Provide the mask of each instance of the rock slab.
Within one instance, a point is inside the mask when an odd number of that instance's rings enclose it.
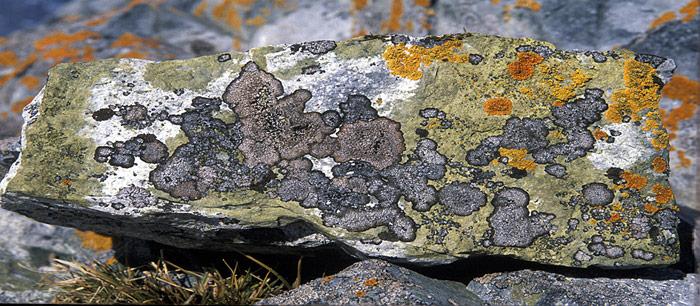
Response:
[[[186,60],[156,62],[128,58],[56,66],[50,71],[47,85],[26,109],[20,156],[0,185],[3,207],[48,222],[122,236],[132,236],[184,247],[215,249],[245,248],[266,251],[323,247],[335,240],[358,254],[429,264],[445,263],[472,254],[500,254],[538,262],[570,266],[632,266],[670,264],[678,259],[677,208],[668,180],[668,135],[660,122],[659,93],[675,67],[673,60],[622,50],[599,52],[568,52],[542,41],[469,34],[416,38],[399,35],[362,37],[346,41],[321,41],[256,48],[244,53],[229,52]]]

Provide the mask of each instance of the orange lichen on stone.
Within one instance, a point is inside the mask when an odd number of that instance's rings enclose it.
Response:
[[[378,280],[376,278],[372,277],[364,281],[364,285],[367,286],[372,287],[378,285]]]
[[[0,66],[14,66],[17,64],[18,60],[16,53],[10,50],[5,50],[7,51],[0,51]]]
[[[698,10],[700,10],[700,0],[691,0],[691,1],[681,8],[679,12],[683,15],[682,20],[682,21],[687,23],[688,22],[692,21],[698,14]]]
[[[193,15],[198,17],[202,15],[206,10],[208,6],[207,0],[202,0],[194,9],[193,11]]]
[[[670,131],[677,131],[679,127],[680,122],[691,119],[695,114],[698,104],[700,104],[700,82],[691,79],[682,75],[675,75],[665,86],[662,91],[663,96],[671,99],[680,101],[681,105],[669,111],[664,118],[664,124]]]
[[[36,61],[37,57],[34,53],[31,53],[28,57],[21,61],[17,63],[14,67],[13,71],[0,77],[0,86],[4,85],[5,83],[13,78],[17,75],[23,72],[31,65]]]
[[[651,214],[654,214],[660,210],[656,205],[650,203],[646,203],[645,205],[644,203],[644,211]]]
[[[501,147],[499,150],[499,154],[508,158],[508,165],[515,168],[523,170],[533,170],[537,167],[533,160],[526,159],[527,153],[527,149],[510,149]]]
[[[657,110],[659,101],[659,85],[654,82],[655,69],[651,65],[637,61],[633,59],[627,59],[624,64],[624,79],[625,89],[618,90],[613,93],[611,97],[611,102],[608,109],[604,114],[609,121],[621,123],[623,116],[629,116],[634,121],[639,121],[644,111],[653,110]]]
[[[658,203],[665,204],[670,202],[673,198],[674,197],[672,189],[668,186],[663,185],[663,184],[658,183],[652,186],[652,192],[654,192],[656,196],[656,202]]]
[[[618,213],[613,213],[608,220],[608,221],[612,223],[615,222],[620,221],[622,218],[620,214]]]
[[[677,16],[676,16],[675,12],[671,11],[667,11],[654,20],[650,25],[649,29],[654,29],[662,25],[671,21],[675,20]]]
[[[55,32],[35,41],[34,44],[35,49],[43,56],[43,59],[57,63],[67,60],[74,61],[89,61],[94,59],[92,46],[86,45],[81,48],[74,47],[75,43],[86,41],[88,39],[95,39],[100,37],[99,33],[86,30],[82,30],[71,34],[60,32]]]
[[[431,1],[429,0],[414,0],[415,5],[418,6],[425,7],[429,7],[431,5]]]
[[[81,244],[84,248],[96,251],[109,251],[112,247],[112,238],[107,236],[101,235],[91,231],[84,231],[76,230],[76,235],[80,238],[82,242]]]
[[[677,155],[679,159],[679,163],[681,167],[685,168],[689,167],[692,163],[692,161],[687,157],[686,156],[686,152],[683,150],[678,150],[677,153]]]
[[[534,67],[538,64],[542,62],[544,58],[538,54],[530,51],[525,52],[519,52],[517,55],[517,60],[508,64],[508,71],[512,78],[520,81],[525,80],[531,77],[534,72]]]
[[[15,113],[20,113],[23,111],[24,107],[28,105],[33,99],[33,97],[28,97],[17,101],[13,102],[11,106],[11,111]]]
[[[401,26],[400,22],[403,14],[403,0],[393,0],[392,2],[390,14],[388,20],[382,23],[382,29],[391,32],[396,32],[401,30]]]
[[[242,22],[237,9],[233,1],[229,0],[224,0],[217,5],[213,7],[212,12],[212,16],[217,20],[223,22],[233,29],[240,30],[242,25]]]
[[[37,51],[42,51],[47,50],[56,46],[62,46],[71,45],[77,42],[81,42],[86,40],[90,38],[99,38],[100,34],[96,32],[86,30],[82,30],[71,34],[63,32],[54,32],[42,38],[35,41],[34,46]]]
[[[6,43],[7,42],[7,38],[6,37],[0,36],[0,45],[2,45]]]
[[[421,64],[425,67],[430,66],[436,60],[455,63],[463,63],[468,62],[468,54],[461,54],[455,53],[455,49],[462,48],[462,41],[450,40],[442,43],[431,48],[426,48],[421,46],[401,44],[390,46],[384,51],[383,56],[391,73],[394,75],[413,80],[418,80],[422,78],[423,74],[420,69]]]
[[[599,128],[596,128],[594,131],[593,135],[595,139],[599,140],[606,139],[609,135],[604,131]]]
[[[143,38],[139,36],[129,32],[125,32],[125,33],[119,36],[116,40],[111,43],[111,48],[127,48],[140,47],[145,45],[149,47],[154,48],[158,47],[159,45],[158,41],[153,39]]]
[[[501,3],[499,2],[502,0],[492,0],[489,2],[493,5],[497,5]]]
[[[492,98],[485,101],[483,105],[483,109],[487,114],[492,116],[497,115],[510,115],[512,111],[512,101],[509,99],[501,97],[496,98]]]
[[[362,298],[362,297],[366,296],[366,292],[363,290],[357,290],[355,293],[356,297]]]
[[[625,171],[621,176],[626,182],[625,185],[627,188],[640,190],[644,188],[647,184],[648,182],[648,178],[644,176],[634,173]]]
[[[27,75],[23,77],[18,81],[27,89],[32,90],[36,89],[40,84],[40,80],[37,76]]]
[[[528,9],[535,12],[536,12],[540,11],[541,7],[541,5],[538,1],[534,0],[516,0],[513,7],[518,8]]]
[[[332,281],[335,277],[334,275],[327,275],[329,276],[325,276],[321,279],[321,283],[324,285]]]
[[[365,8],[367,4],[367,0],[353,0],[352,2],[354,11],[358,11],[361,10]]]
[[[664,158],[660,156],[656,156],[652,161],[652,168],[654,172],[659,173],[665,173],[668,169],[668,164]]]
[[[247,19],[246,21],[246,25],[259,27],[265,24],[266,20],[262,15],[259,15],[252,18]]]

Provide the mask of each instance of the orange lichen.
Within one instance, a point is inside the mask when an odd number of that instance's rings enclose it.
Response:
[[[84,41],[90,38],[99,38],[100,34],[92,31],[82,30],[77,32],[70,34],[63,32],[54,32],[42,38],[35,41],[34,45],[36,50],[41,51],[47,50],[55,46],[61,46],[70,45],[75,43]]]
[[[7,42],[7,38],[6,37],[0,36],[0,45],[2,45],[6,43]]]
[[[499,2],[502,0],[492,0],[489,2],[493,5],[497,5],[501,3]]]
[[[429,0],[415,0],[414,2],[416,6],[427,7],[429,7],[431,5],[431,1]]]
[[[652,168],[654,172],[659,173],[665,173],[668,169],[668,165],[666,161],[663,157],[659,156],[656,156],[652,161]]]
[[[246,25],[259,27],[265,24],[266,20],[262,15],[259,15],[252,18],[247,19],[246,21]]]
[[[519,8],[528,9],[532,11],[536,12],[540,11],[541,7],[541,5],[538,1],[534,0],[516,0],[514,6],[515,8]]]
[[[654,192],[656,196],[655,196],[657,204],[658,203],[665,204],[670,202],[673,198],[674,197],[672,189],[670,187],[663,185],[659,183],[656,183],[652,188],[652,192]]]
[[[116,40],[112,42],[111,47],[114,48],[125,48],[146,46],[151,48],[155,48],[159,46],[159,42],[155,39],[143,38],[139,36],[129,32],[125,32],[125,33],[119,36]]]
[[[689,167],[692,163],[692,161],[687,157],[686,156],[686,152],[683,150],[678,150],[677,153],[677,155],[679,159],[679,163],[681,167],[685,168]]]
[[[468,54],[456,54],[454,50],[462,47],[462,41],[450,40],[430,48],[414,45],[408,46],[404,43],[391,46],[384,51],[383,56],[391,73],[394,75],[413,80],[419,80],[424,75],[420,69],[421,64],[425,67],[430,66],[434,61],[439,60],[444,62],[461,63],[468,62]]]
[[[91,231],[84,231],[76,230],[76,235],[81,239],[82,243],[81,242],[82,247],[96,251],[106,251],[112,249],[112,238],[110,237],[101,235]]]
[[[99,16],[86,21],[85,21],[84,25],[91,27],[98,26],[104,24],[108,21],[110,20],[109,16]]]
[[[625,171],[621,176],[626,182],[625,187],[633,189],[641,190],[642,189],[646,186],[648,182],[648,178],[644,176],[634,173]]]
[[[17,64],[18,60],[15,52],[14,52],[10,50],[5,50],[7,51],[0,51],[0,66],[14,66]]]
[[[28,57],[23,60],[15,65],[13,71],[1,77],[0,78],[0,86],[1,86],[8,81],[13,78],[17,75],[23,72],[32,64],[36,61],[36,55],[32,52]]]
[[[366,296],[366,292],[363,290],[357,290],[355,293],[356,297],[361,298]]]
[[[325,276],[321,279],[321,283],[324,285],[332,281],[335,277],[334,275],[327,275],[329,276]]]
[[[40,80],[37,76],[27,75],[23,77],[18,81],[27,89],[32,90],[36,89],[40,84]]]
[[[607,138],[609,135],[604,131],[599,128],[596,128],[593,133],[594,138],[598,140],[607,139]]]
[[[9,113],[7,112],[0,112],[0,119],[4,119],[3,120],[8,118],[9,117]]]
[[[33,97],[29,97],[13,102],[11,106],[11,111],[15,113],[20,113],[23,111],[24,107],[28,105],[33,99]]]
[[[391,32],[396,32],[401,30],[401,26],[400,21],[403,14],[403,0],[393,0],[390,13],[388,20],[382,23],[382,29]]]
[[[358,11],[361,10],[365,8],[367,4],[367,0],[353,0],[352,2],[354,11]]]
[[[533,160],[526,159],[527,155],[527,149],[509,149],[501,147],[499,150],[500,155],[508,158],[508,165],[515,168],[523,170],[533,170],[537,167]]]
[[[650,203],[646,203],[645,205],[644,203],[644,211],[651,214],[655,214],[656,212],[660,210],[656,205]]]
[[[240,30],[242,25],[242,21],[237,8],[233,0],[224,0],[217,5],[213,7],[212,11],[212,15],[215,19],[225,23],[230,27],[235,30]]]
[[[608,220],[608,221],[612,223],[615,222],[620,221],[622,218],[620,214],[618,213],[613,213]]]
[[[207,0],[202,0],[194,9],[193,11],[193,15],[198,17],[202,15],[206,10],[208,6]]]
[[[520,81],[525,80],[531,77],[534,72],[534,68],[537,64],[541,63],[544,59],[541,55],[528,51],[526,52],[519,52],[517,55],[517,60],[508,64],[508,71],[512,78]]]
[[[682,20],[682,21],[687,23],[688,22],[692,21],[697,15],[700,8],[700,0],[692,0],[679,10],[679,12],[683,15]]]
[[[664,119],[664,124],[670,131],[677,131],[679,127],[680,122],[691,119],[694,115],[698,105],[700,102],[700,82],[691,79],[682,75],[675,75],[665,86],[662,92],[663,96],[671,99],[680,101],[681,105],[669,111]]]
[[[364,285],[372,287],[378,285],[378,280],[376,278],[372,277],[364,281]]]
[[[612,95],[608,110],[604,114],[609,121],[616,122],[621,122],[624,116],[630,116],[633,121],[640,121],[643,111],[658,109],[659,95],[658,96],[659,85],[654,82],[655,70],[651,65],[637,61],[633,59],[627,59],[624,64],[624,79],[625,89],[615,91]]]
[[[675,20],[677,16],[676,16],[675,12],[671,11],[667,11],[654,20],[650,25],[649,29],[654,29],[662,25],[671,21]]]
[[[501,97],[496,98],[492,98],[485,101],[483,105],[483,109],[487,114],[492,116],[497,115],[510,115],[512,111],[512,101],[509,99]]]
[[[149,54],[140,51],[132,50],[131,50],[126,52],[118,54],[116,57],[119,58],[130,58],[143,59],[147,59],[149,56]]]

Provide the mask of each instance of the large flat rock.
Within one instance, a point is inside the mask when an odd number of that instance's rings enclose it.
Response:
[[[338,242],[352,252],[404,261],[440,263],[475,254],[495,254],[566,266],[629,266],[670,264],[678,260],[677,206],[668,183],[668,135],[660,122],[659,93],[676,65],[671,60],[622,50],[602,52],[568,52],[542,41],[464,34],[438,37],[369,36],[342,42],[324,41],[256,48],[244,53],[226,53],[179,61],[153,62],[129,59],[58,65],[50,71],[46,86],[25,110],[22,153],[0,185],[3,207],[46,222],[153,240],[177,246],[217,249],[243,248],[273,250],[315,248]]]

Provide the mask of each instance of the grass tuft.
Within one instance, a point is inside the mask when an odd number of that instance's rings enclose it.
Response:
[[[270,267],[251,257],[246,256],[261,267],[258,271],[240,270],[237,262],[232,268],[225,260],[224,263],[228,270],[226,276],[216,270],[200,272],[190,271],[162,259],[142,267],[128,267],[118,263],[108,264],[97,262],[91,264],[53,259],[53,274],[45,279],[45,284],[57,292],[53,303],[127,304],[252,304],[266,297],[277,294],[290,287],[289,283]]]

